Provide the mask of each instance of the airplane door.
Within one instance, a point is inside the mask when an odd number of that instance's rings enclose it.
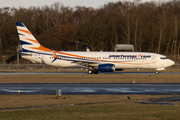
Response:
[[[152,63],[155,63],[156,61],[156,56],[154,55],[152,55]]]
[[[45,63],[45,56],[43,55],[41,55],[41,61],[44,65]]]

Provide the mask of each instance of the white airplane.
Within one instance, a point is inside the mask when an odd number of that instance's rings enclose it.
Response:
[[[160,54],[144,52],[93,52],[81,51],[77,52],[73,51],[56,51],[50,48],[43,47],[35,38],[27,28],[22,22],[16,22],[16,24],[21,44],[22,48],[22,52],[20,52],[21,57],[31,61],[34,63],[42,63],[48,65],[62,67],[82,67],[86,69],[88,69],[88,73],[90,74],[95,73],[93,74],[98,74],[99,70],[101,72],[112,72],[120,70],[127,68],[135,68],[139,69],[143,68],[150,69],[163,70],[167,67],[172,66],[175,62],[169,59],[165,56]]]

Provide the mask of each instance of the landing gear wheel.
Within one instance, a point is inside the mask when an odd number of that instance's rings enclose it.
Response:
[[[94,69],[94,74],[98,74],[98,70],[96,69]]]
[[[156,73],[157,74],[159,74],[158,70]]]
[[[93,74],[93,70],[90,70],[89,68],[88,73],[89,74]]]

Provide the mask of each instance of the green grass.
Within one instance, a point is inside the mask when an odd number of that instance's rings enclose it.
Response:
[[[123,120],[176,120],[180,119],[180,105],[158,105],[134,103],[140,100],[145,100],[151,98],[168,97],[167,95],[165,96],[157,95],[159,96],[153,95],[130,95],[131,99],[127,99],[127,95],[71,95],[67,95],[60,99],[55,99],[55,96],[51,95],[1,95],[0,98],[0,108],[8,108],[29,107],[33,108],[22,109],[0,110],[0,119],[3,120],[32,120],[30,119],[37,120],[57,120],[61,119],[64,120],[93,120],[91,119],[98,120],[112,119]],[[45,108],[37,108],[34,106],[50,106]],[[79,103],[98,103],[96,104],[85,104],[77,105]],[[76,105],[68,105],[75,103]],[[57,106],[61,104],[63,106]],[[171,97],[173,96],[168,96]]]
[[[172,120],[176,120],[180,119],[180,106],[160,105],[144,105],[136,103],[130,103],[126,102],[128,103],[114,103],[106,104],[86,105],[65,106],[48,108],[32,109],[20,110],[6,111],[2,111],[0,112],[0,116],[1,120],[14,120],[27,119],[39,120],[39,119],[43,120],[47,120],[51,119],[56,120],[62,119],[63,120],[93,120],[91,119],[98,120],[112,119],[123,120]]]

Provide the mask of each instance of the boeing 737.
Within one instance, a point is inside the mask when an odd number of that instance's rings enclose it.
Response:
[[[51,48],[47,48],[42,46],[35,38],[27,28],[22,22],[16,22],[17,29],[22,48],[22,52],[19,53],[22,57],[31,61],[34,63],[42,63],[48,65],[62,67],[81,67],[87,69],[89,74],[98,74],[98,72],[112,72],[128,68],[133,68],[142,69],[140,68],[150,69],[163,70],[167,67],[172,66],[175,62],[169,59],[165,56],[160,54],[144,52],[96,52],[90,51],[92,52],[82,51],[56,51]]]

